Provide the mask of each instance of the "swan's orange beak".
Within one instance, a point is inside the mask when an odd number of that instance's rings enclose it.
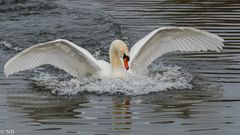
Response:
[[[129,68],[128,61],[129,61],[129,57],[124,54],[123,58],[123,62],[126,70],[130,69]]]
[[[127,71],[129,69],[128,60],[128,58],[125,58],[123,59],[124,65]]]

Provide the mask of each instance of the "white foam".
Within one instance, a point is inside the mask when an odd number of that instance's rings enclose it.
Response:
[[[23,49],[19,47],[15,47],[11,44],[5,41],[0,41],[0,44],[4,45],[6,48],[11,49],[16,51],[20,51],[23,50]]]
[[[179,66],[165,66],[161,65],[161,70],[159,70],[155,73],[151,73],[147,75],[136,75],[128,77],[126,80],[116,79],[103,79],[85,78],[79,79],[73,78],[69,80],[59,79],[60,78],[53,75],[47,73],[41,72],[39,76],[32,78],[33,80],[37,81],[39,85],[42,85],[48,88],[52,89],[52,92],[60,95],[73,95],[80,94],[83,92],[92,92],[100,94],[104,93],[108,93],[112,94],[121,93],[128,95],[138,95],[147,94],[152,92],[156,92],[163,91],[170,89],[178,89],[191,88],[190,82],[193,78],[193,75],[187,72],[182,70]]]

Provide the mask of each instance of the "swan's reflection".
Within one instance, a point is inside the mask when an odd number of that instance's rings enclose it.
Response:
[[[28,93],[24,93],[10,94],[7,98],[8,106],[12,107],[11,108],[11,111],[19,113],[26,113],[24,117],[29,119],[30,117],[31,122],[42,124],[43,124],[42,120],[52,119],[56,118],[67,119],[78,118],[78,115],[82,113],[80,112],[73,111],[76,110],[74,109],[81,108],[80,104],[88,103],[88,99],[84,96],[70,97],[57,97],[46,92],[42,92],[30,91]]]
[[[129,131],[131,130],[132,120],[131,102],[131,98],[128,96],[113,96],[112,99],[112,117],[113,121],[112,126],[113,124],[113,130],[124,131]]]

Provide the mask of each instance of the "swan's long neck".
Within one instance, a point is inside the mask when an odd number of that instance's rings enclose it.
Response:
[[[126,75],[126,71],[123,66],[119,56],[118,51],[116,46],[112,44],[110,47],[109,52],[110,62],[112,67],[111,76],[114,78],[118,78],[125,79]]]
[[[111,45],[109,51],[110,62],[113,69],[117,69],[122,68],[122,64],[120,60],[120,58],[118,54],[118,52],[115,46],[116,45]]]

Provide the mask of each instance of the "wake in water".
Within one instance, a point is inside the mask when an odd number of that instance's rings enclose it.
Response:
[[[79,79],[75,78],[71,78],[67,80],[64,78],[68,78],[65,76],[57,76],[40,71],[38,76],[31,79],[37,82],[38,85],[43,86],[47,88],[52,90],[51,92],[58,95],[73,95],[80,94],[86,92],[91,92],[99,94],[109,93],[112,94],[117,94],[119,93],[127,95],[139,95],[148,94],[152,92],[156,92],[163,91],[170,89],[180,89],[191,88],[192,86],[190,82],[193,80],[194,76],[188,72],[184,71],[181,67],[177,66],[173,66],[161,64],[157,64],[160,69],[156,70],[152,69],[147,73],[140,75],[129,76],[126,80],[116,79],[96,79],[89,77]]]
[[[16,51],[22,51],[23,49],[19,47],[15,47],[11,44],[5,41],[0,41],[0,46],[6,49],[8,49]]]

